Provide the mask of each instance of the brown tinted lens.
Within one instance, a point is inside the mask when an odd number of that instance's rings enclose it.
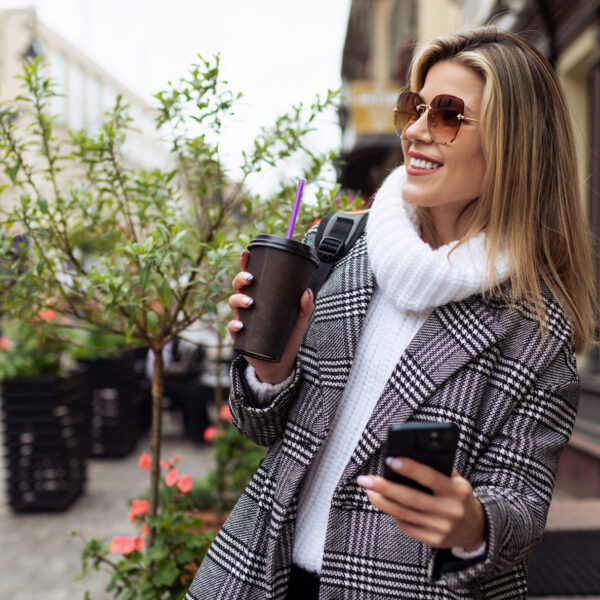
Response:
[[[401,133],[408,125],[417,120],[419,116],[416,107],[424,102],[419,95],[413,92],[404,92],[399,95],[396,103],[394,121],[396,132]]]
[[[430,134],[437,142],[446,143],[452,141],[455,137],[458,131],[461,122],[458,117],[464,114],[464,103],[462,99],[451,95],[438,95],[431,101],[431,108],[428,113],[428,122]]]

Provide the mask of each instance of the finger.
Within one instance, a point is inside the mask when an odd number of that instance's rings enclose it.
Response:
[[[391,481],[382,477],[372,476],[361,476],[357,478],[357,483],[366,489],[373,490],[395,502],[412,509],[424,513],[441,513],[441,499],[421,491],[399,483]]]
[[[426,487],[430,488],[435,494],[442,495],[449,495],[452,491],[452,480],[433,468],[408,458],[400,457],[388,462],[388,466],[394,471],[407,477]]]
[[[307,322],[315,308],[313,292],[309,287],[301,296],[300,303],[299,318]]]
[[[240,309],[247,308],[251,307],[254,303],[253,298],[242,293],[230,295],[229,304],[232,309]]]
[[[437,515],[418,511],[394,501],[379,493],[373,490],[368,490],[367,493],[372,505],[384,512],[403,522],[423,528],[434,532],[441,533],[447,531],[448,527],[447,521]]]
[[[240,321],[236,319],[237,320],[232,320],[228,322],[227,327],[227,329],[232,337],[235,341],[236,335],[243,327],[243,323]]]
[[[250,273],[244,271],[237,274],[232,281],[232,287],[235,293],[240,293],[242,290],[253,282],[254,276]]]
[[[248,249],[244,249],[241,253],[240,258],[240,262],[241,270],[243,271],[247,271],[247,268],[250,256],[250,252]]]

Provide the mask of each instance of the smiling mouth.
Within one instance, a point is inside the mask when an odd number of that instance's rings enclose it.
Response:
[[[414,157],[410,157],[409,164],[410,167],[421,170],[434,170],[443,165],[419,158]]]

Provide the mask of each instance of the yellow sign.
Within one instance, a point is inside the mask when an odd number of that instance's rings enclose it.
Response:
[[[350,124],[357,135],[374,134],[394,134],[393,111],[400,89],[396,83],[388,81],[357,80],[350,82]]]

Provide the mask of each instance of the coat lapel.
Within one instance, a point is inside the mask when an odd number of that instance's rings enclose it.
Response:
[[[322,404],[325,432],[328,431],[342,396],[350,371],[368,307],[374,288],[374,280],[367,253],[366,234],[362,234],[346,257],[339,261],[318,294],[310,336],[306,341],[307,346],[315,348],[318,373],[322,394]]]
[[[429,317],[412,340],[389,378],[341,479],[342,482],[358,474],[362,465],[378,449],[384,445],[390,424],[408,421],[417,410],[424,405],[445,382],[468,363],[494,345],[504,334],[502,325],[493,320],[488,309],[478,295],[460,302],[450,303],[436,309]]]

